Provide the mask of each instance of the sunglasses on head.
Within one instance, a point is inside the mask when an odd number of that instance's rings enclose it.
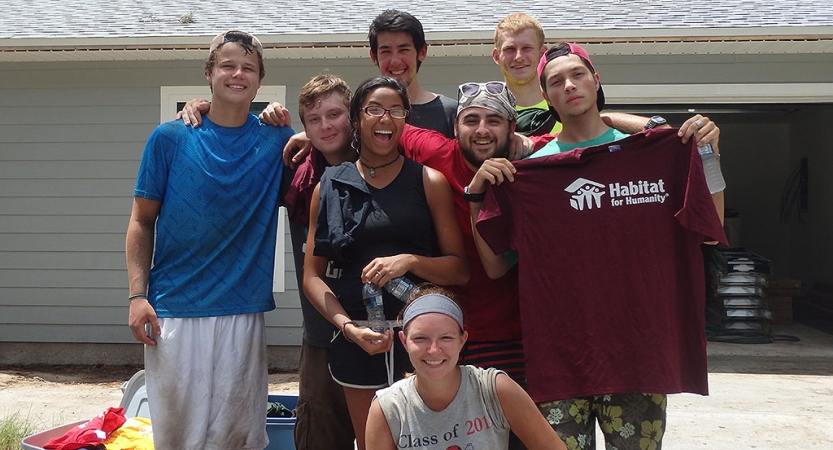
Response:
[[[500,96],[506,89],[505,83],[497,81],[492,81],[485,83],[473,83],[475,82],[461,84],[458,89],[458,102],[461,97],[475,97],[481,90],[485,90],[486,92],[495,96]]]

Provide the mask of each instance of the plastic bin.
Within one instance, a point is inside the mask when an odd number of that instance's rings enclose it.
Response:
[[[269,450],[296,450],[294,442],[294,429],[296,417],[267,417],[267,432],[270,442],[266,449]],[[279,395],[269,394],[269,402],[279,402],[292,411],[296,408],[298,397],[295,395]]]
[[[119,406],[125,408],[125,417],[139,417],[150,418],[145,381],[145,375],[143,370],[133,375],[122,387],[123,396]],[[266,428],[270,443],[266,450],[295,450],[294,435],[295,417],[282,418],[267,418]],[[21,449],[26,450],[44,450],[43,445],[47,444],[49,440],[61,436],[74,427],[88,421],[87,419],[59,426],[28,436],[21,441]],[[297,404],[297,395],[275,395],[269,394],[269,402],[280,402],[289,409],[295,409]]]

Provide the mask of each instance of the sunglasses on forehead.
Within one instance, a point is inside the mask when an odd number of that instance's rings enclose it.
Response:
[[[505,83],[497,81],[491,81],[493,82],[481,83],[467,83],[459,85],[458,92],[458,100],[462,97],[475,97],[481,90],[485,90],[486,92],[495,96],[500,96],[506,89]]]

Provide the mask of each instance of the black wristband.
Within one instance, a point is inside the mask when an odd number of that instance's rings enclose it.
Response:
[[[471,202],[476,203],[483,202],[485,198],[485,192],[476,194],[470,193],[467,185],[463,191],[463,197],[467,202]]]

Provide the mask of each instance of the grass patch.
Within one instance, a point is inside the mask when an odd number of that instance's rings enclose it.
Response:
[[[4,418],[0,419],[0,450],[19,450],[21,441],[26,437],[36,432],[41,424],[33,418],[28,415],[22,415],[18,412],[14,412]]]

